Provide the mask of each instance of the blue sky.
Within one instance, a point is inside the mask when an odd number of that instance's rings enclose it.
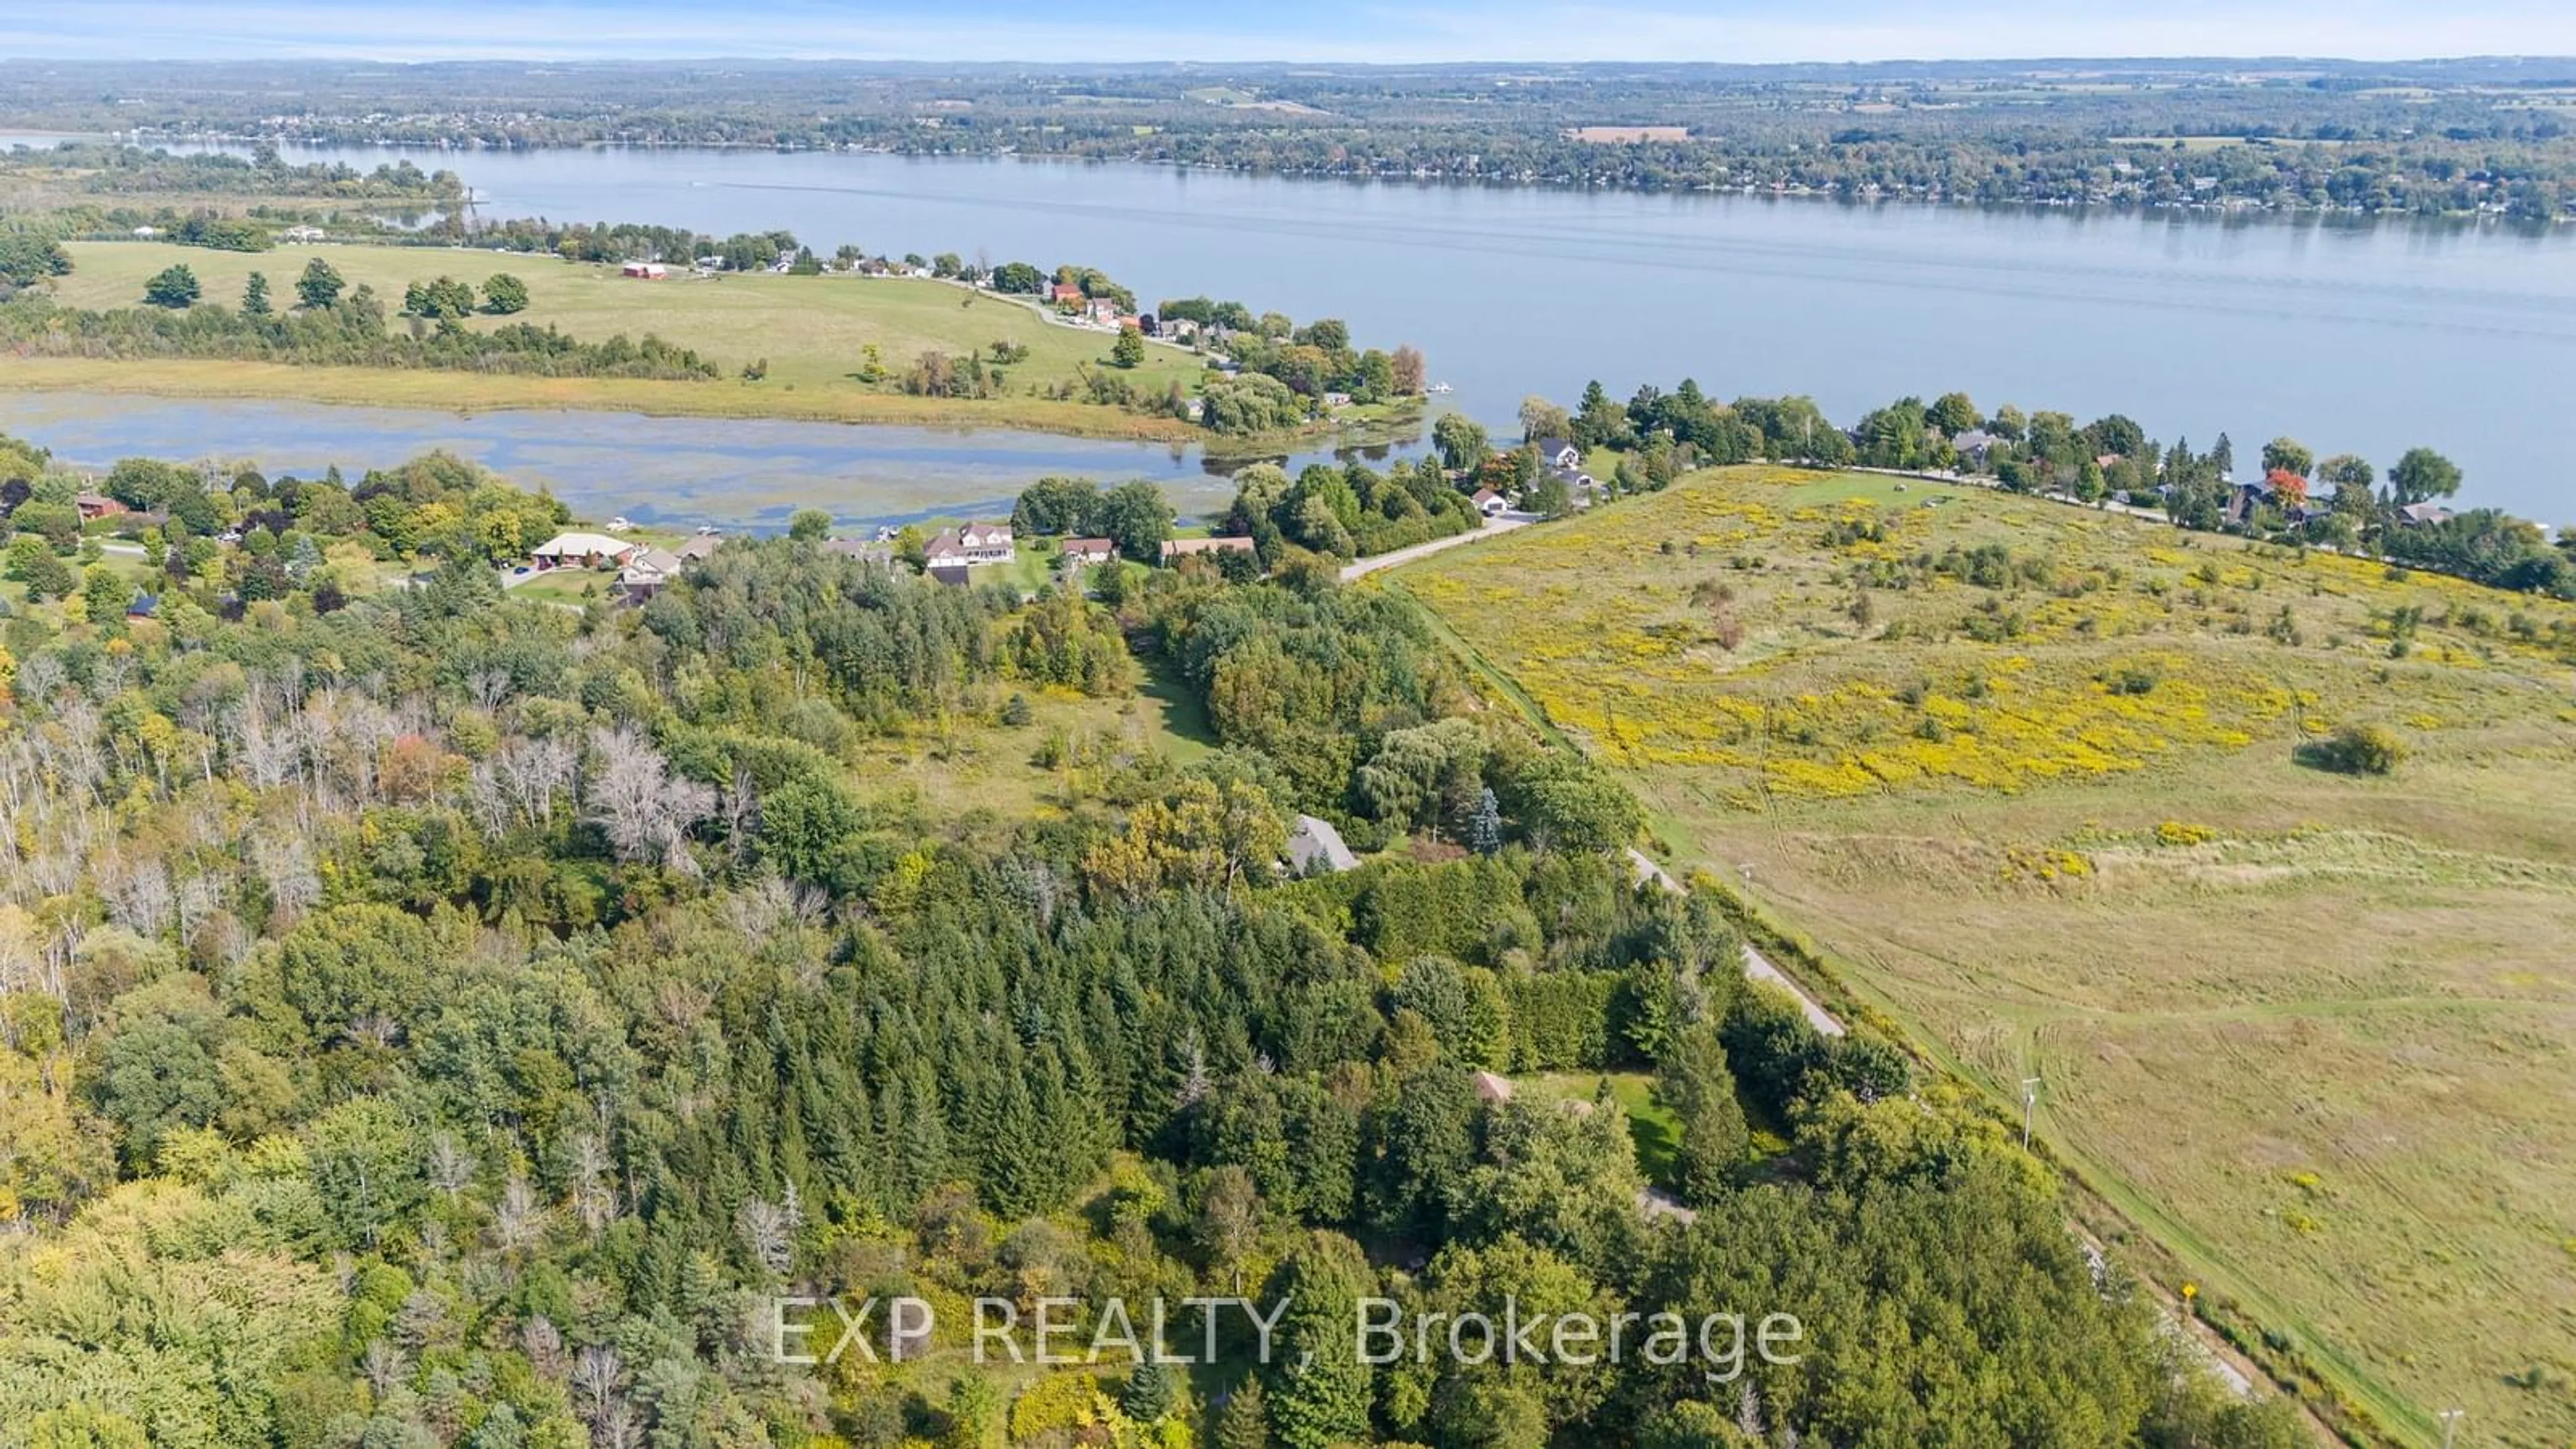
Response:
[[[1213,0],[895,0],[891,3],[830,3],[826,0],[413,0],[401,5],[344,0],[1,0],[0,54],[63,58],[318,57],[398,59],[724,56],[909,60],[1698,60],[1750,62],[2126,55],[2307,55],[2375,59],[2481,54],[2576,55],[2576,0],[1953,0],[1647,0],[1643,3],[1577,4],[1546,0],[1308,0],[1287,4]]]

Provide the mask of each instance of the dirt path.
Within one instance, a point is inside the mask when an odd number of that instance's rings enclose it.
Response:
[[[1743,970],[1748,979],[1774,986],[1795,998],[1808,1022],[1820,1033],[1829,1037],[1840,1037],[1846,1034],[1846,1027],[1791,978],[1781,971],[1748,943],[1743,949]],[[1680,884],[1658,864],[1638,850],[1631,848],[1626,853],[1640,881],[1654,881],[1665,890],[1678,894],[1682,892]]]

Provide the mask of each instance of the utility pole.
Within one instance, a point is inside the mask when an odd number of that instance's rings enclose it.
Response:
[[[2465,1411],[2459,1407],[2440,1411],[2438,1416],[2444,1423],[2443,1449],[2452,1449],[2455,1434],[2458,1423],[2464,1416]]]
[[[2032,1131],[2032,1118],[2041,1078],[2034,1077],[2021,1080],[2024,1111],[2024,1119],[2022,1137],[2022,1146],[2027,1151],[2030,1147]]]

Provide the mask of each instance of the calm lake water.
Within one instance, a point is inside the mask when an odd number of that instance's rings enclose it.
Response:
[[[2131,414],[2157,438],[2234,436],[2241,461],[2276,433],[2387,464],[2410,445],[2431,444],[2463,463],[2470,499],[2555,522],[2576,515],[2570,469],[2551,422],[2576,374],[2576,228],[2147,216],[2110,212],[1966,208],[1296,180],[1127,165],[694,150],[467,152],[349,148],[326,153],[364,167],[398,155],[460,171],[489,215],[661,222],[717,233],[787,227],[810,245],[1094,264],[1154,299],[1208,292],[1300,317],[1345,317],[1363,342],[1420,345],[1454,405],[1498,426],[1534,391],[1569,403],[1596,376],[1617,395],[1692,375],[1711,394],[1809,393],[1843,421],[1898,395],[1965,388],[1982,404]]]
[[[1209,472],[1194,448],[1024,433],[685,418],[590,412],[504,412],[465,416],[435,411],[250,400],[183,400],[73,393],[0,392],[0,431],[34,439],[75,463],[100,468],[123,456],[254,461],[268,474],[314,477],[336,463],[349,477],[438,448],[468,457],[522,482],[546,485],[586,517],[624,514],[640,521],[782,529],[796,507],[825,506],[845,523],[900,524],[942,515],[1008,513],[1016,493],[1028,480],[1052,474],[1156,480],[1185,516],[1222,510],[1234,495],[1232,483]],[[1331,457],[1319,454],[1290,460],[1294,466]]]

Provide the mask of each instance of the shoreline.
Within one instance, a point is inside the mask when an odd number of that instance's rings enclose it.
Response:
[[[1345,447],[1398,446],[1402,440],[1374,428],[1298,430],[1287,434],[1229,435],[1207,433],[1183,421],[1116,411],[1096,404],[1027,399],[937,399],[877,394],[799,395],[723,381],[689,382],[610,378],[562,378],[425,369],[369,369],[203,359],[136,360],[13,356],[0,376],[0,390],[28,393],[86,392],[170,398],[297,402],[432,411],[460,415],[544,411],[631,413],[644,416],[1000,431],[1195,447],[1206,457],[1252,461],[1281,454]],[[1419,415],[1386,423],[1384,432],[1419,427]]]
[[[286,151],[321,153],[355,150],[421,151],[459,157],[594,151],[700,151],[893,157],[918,160],[1043,163],[1086,166],[1118,166],[1319,183],[1668,197],[1697,196],[1781,203],[1828,203],[1851,209],[1886,207],[2129,215],[2143,220],[2361,225],[2404,224],[2455,229],[2494,226],[2540,236],[2576,224],[2576,212],[2535,219],[2485,211],[2353,210],[2332,205],[2284,204],[2249,199],[2176,202],[2123,198],[2012,198],[1989,200],[1968,196],[1912,194],[1841,195],[1831,190],[1697,184],[1657,186],[1616,185],[1561,177],[1457,176],[1333,171],[1135,156],[1100,156],[1007,149],[955,152],[868,145],[789,145],[749,142],[592,140],[495,146],[469,142],[391,139],[310,141],[215,131],[143,138],[139,132],[109,132],[106,137],[132,146],[251,146],[266,141]]]

